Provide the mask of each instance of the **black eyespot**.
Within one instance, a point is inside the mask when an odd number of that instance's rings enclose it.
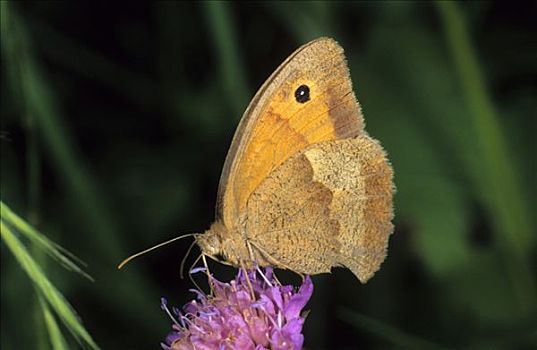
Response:
[[[295,97],[296,101],[300,103],[304,103],[310,100],[310,90],[308,86],[306,85],[302,85],[298,87],[295,92]]]

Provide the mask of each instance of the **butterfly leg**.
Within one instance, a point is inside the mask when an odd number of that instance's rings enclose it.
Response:
[[[252,298],[252,300],[255,300],[255,296],[253,287],[251,283],[247,268],[243,260],[241,260],[239,261],[241,268],[245,274],[247,284],[248,284],[250,290],[250,294]]]
[[[278,285],[281,286],[283,285],[278,278],[277,279],[276,273],[277,272],[273,271],[273,277]]]
[[[189,278],[194,285],[195,285],[197,289],[201,291],[202,290],[201,288],[196,282],[192,276],[192,271],[194,267],[198,262],[200,259],[201,258],[205,256],[202,254],[200,254],[195,260],[191,266],[190,265],[189,272]],[[212,289],[211,290],[212,292]]]

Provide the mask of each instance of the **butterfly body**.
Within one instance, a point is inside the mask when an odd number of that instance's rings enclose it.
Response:
[[[227,263],[240,267],[264,266],[270,265],[306,274],[329,272],[335,266],[348,267],[363,282],[367,281],[379,267],[386,255],[388,238],[393,229],[392,221],[393,171],[380,144],[366,133],[359,104],[356,100],[342,49],[333,39],[321,38],[302,46],[280,66],[260,89],[245,112],[234,138],[224,168],[219,189],[216,220],[209,230],[195,238],[203,253],[213,257],[221,255]]]

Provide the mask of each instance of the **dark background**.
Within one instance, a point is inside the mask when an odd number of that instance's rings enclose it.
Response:
[[[370,282],[362,286],[348,270],[336,269],[331,275],[314,276],[315,289],[304,331],[308,349],[466,348],[479,349],[526,349],[537,343],[536,247],[535,242],[537,67],[536,3],[476,2],[441,4],[426,2],[309,2],[197,3],[49,2],[7,2],[2,5],[1,150],[1,199],[47,235],[88,263],[87,271],[96,279],[93,284],[43,259],[43,268],[76,309],[98,344],[105,349],[157,349],[172,323],[158,306],[162,295],[179,307],[193,297],[191,281],[179,279],[179,265],[190,239],[160,249],[118,272],[115,265],[127,255],[185,232],[203,232],[213,219],[218,179],[236,124],[257,88],[296,47],[323,34],[335,37],[345,48],[357,96],[362,105],[369,133],[383,143],[393,164],[397,186],[395,228],[386,262]],[[31,283],[2,243],[1,349],[47,349],[49,344],[37,335],[42,331]],[[210,265],[219,279],[230,279],[234,271],[214,264]],[[300,283],[295,275],[280,273],[284,281]]]

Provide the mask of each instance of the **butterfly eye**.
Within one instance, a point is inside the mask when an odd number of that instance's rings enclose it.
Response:
[[[306,85],[302,85],[298,87],[295,92],[295,97],[296,101],[300,103],[304,103],[310,100],[310,90],[308,86]]]

